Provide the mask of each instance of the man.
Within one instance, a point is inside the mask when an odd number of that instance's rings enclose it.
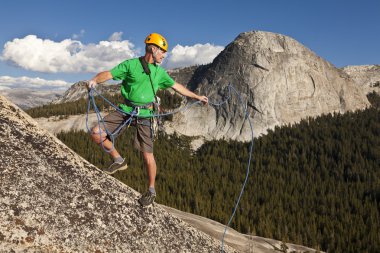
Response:
[[[159,66],[166,55],[168,44],[164,37],[156,33],[151,33],[145,40],[145,55],[140,58],[129,59],[119,64],[109,71],[100,72],[91,80],[88,83],[89,88],[94,88],[96,84],[104,82],[111,79],[116,80],[122,80],[121,91],[122,95],[125,99],[126,103],[119,106],[125,113],[138,112],[137,118],[132,119],[137,129],[134,144],[135,148],[142,152],[147,169],[149,182],[149,190],[139,198],[139,203],[144,206],[152,204],[156,196],[155,187],[155,180],[157,167],[153,153],[153,142],[152,123],[150,115],[154,114],[152,105],[155,100],[155,93],[160,89],[173,88],[182,95],[199,100],[204,104],[208,104],[208,97],[197,95],[172,79],[163,68]],[[119,129],[130,116],[122,114],[116,111],[111,113],[104,118],[105,126],[109,132],[115,136],[120,133],[123,129]],[[92,130],[91,134],[92,138],[97,144],[102,145],[109,150],[113,147],[110,138],[100,126],[95,126]],[[127,167],[126,159],[123,159],[115,148],[110,153],[114,161],[109,168],[105,169],[105,173],[112,174],[120,170],[125,170]],[[150,77],[144,69],[143,64],[149,68]]]

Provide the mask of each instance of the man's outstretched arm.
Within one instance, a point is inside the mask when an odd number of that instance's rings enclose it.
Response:
[[[205,96],[200,96],[196,94],[189,90],[181,84],[175,82],[175,84],[171,87],[181,94],[188,97],[196,99],[200,101],[204,104],[208,104],[208,98]]]
[[[110,71],[104,71],[99,73],[88,82],[88,88],[94,88],[98,83],[102,83],[109,80],[113,78],[113,77]]]

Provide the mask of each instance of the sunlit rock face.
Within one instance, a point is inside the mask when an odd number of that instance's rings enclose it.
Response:
[[[332,112],[344,112],[368,107],[368,101],[364,93],[345,72],[337,68],[295,40],[287,36],[268,32],[254,31],[242,33],[219,54],[211,64],[197,68],[189,83],[189,87],[195,88],[197,92],[207,95],[212,102],[220,102],[227,98],[228,92],[227,86],[231,83],[241,96],[243,104],[242,105],[234,93],[228,103],[223,106],[194,107],[188,111],[175,116],[173,122],[166,124],[169,130],[192,136],[203,136],[210,139],[221,138],[244,140],[249,140],[251,136],[250,126],[244,118],[243,108],[247,106],[253,126],[255,136],[259,136],[275,126],[298,122],[302,119]],[[256,112],[254,108],[258,109],[261,113]]]

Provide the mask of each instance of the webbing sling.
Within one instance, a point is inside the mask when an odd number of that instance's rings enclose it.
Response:
[[[158,105],[158,100],[156,94],[154,90],[153,81],[152,81],[150,69],[149,70],[148,64],[145,59],[144,56],[140,56],[142,57],[139,57],[139,60],[142,66],[145,73],[149,76],[150,82],[154,96],[155,100],[155,101]]]

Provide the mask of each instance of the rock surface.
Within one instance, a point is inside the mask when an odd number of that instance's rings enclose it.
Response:
[[[30,88],[13,88],[11,89],[7,89],[1,90],[1,95],[5,96],[10,101],[23,109],[27,109],[48,104],[53,100],[63,95],[64,91],[56,90],[53,91],[49,90],[37,90]]]
[[[247,106],[254,124],[254,135],[258,136],[279,125],[298,122],[303,118],[312,117],[331,112],[344,112],[364,108],[369,104],[364,92],[352,81],[346,73],[338,69],[292,38],[283,35],[267,32],[254,31],[241,34],[220,53],[210,65],[198,67],[188,85],[202,94],[206,94],[214,102],[223,101],[227,96],[227,86],[230,82],[242,96],[244,105],[240,105],[235,95],[224,107],[193,108],[186,112],[175,116],[172,123],[167,124],[168,129],[182,134],[194,136],[204,136],[209,139],[229,138],[240,140],[249,140],[251,137],[249,125],[243,116],[243,106]],[[260,110],[263,114],[255,113],[254,107]]]
[[[347,66],[341,69],[347,73],[350,77],[356,84],[359,87],[367,94],[373,91],[380,93],[380,65],[364,65],[360,66]]]
[[[87,85],[86,81],[81,81],[74,83],[64,94],[51,102],[54,104],[60,104],[62,103],[75,101],[83,98],[87,98],[88,96],[88,92]],[[97,84],[96,89],[100,94],[107,93],[113,95],[120,92],[120,86],[121,85],[101,83],[103,84]]]
[[[82,130],[86,132],[88,131],[86,123],[86,115],[71,115],[66,118],[61,120],[59,116],[54,116],[47,118],[43,117],[34,119],[40,126],[47,130],[51,133],[56,134],[60,132],[68,132],[73,130],[77,131]],[[88,120],[88,125],[89,129],[96,125],[97,121],[97,117],[95,113],[89,113]],[[104,117],[106,115],[103,113],[100,114]]]
[[[272,253],[285,252],[281,250],[282,246],[286,245],[288,252],[301,253],[316,253],[316,250],[308,247],[283,242],[276,240],[255,236],[242,234],[230,228],[227,230],[227,234],[225,238],[225,243],[242,252],[268,253]],[[166,210],[172,214],[176,216],[182,220],[190,224],[196,228],[204,232],[217,239],[222,238],[224,232],[225,226],[215,221],[211,220],[207,218],[184,212],[169,207],[161,206]],[[322,250],[318,252],[323,253]]]
[[[195,71],[200,67],[196,66],[191,66],[189,67],[180,68],[169,70],[167,71],[170,76],[177,82],[184,85],[187,85],[190,81],[193,76]]]
[[[137,192],[113,178],[105,174],[73,152],[52,135],[38,126],[36,122],[0,95],[0,181],[0,238],[1,252],[193,252],[219,252],[220,242],[188,225],[188,224],[173,216],[157,205],[144,209],[139,206],[135,200],[138,196]],[[226,247],[226,252],[235,252],[232,248]]]

